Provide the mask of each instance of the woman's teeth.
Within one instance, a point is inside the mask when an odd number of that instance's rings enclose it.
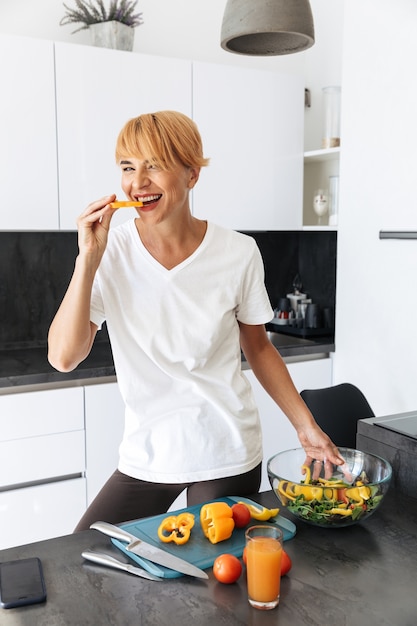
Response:
[[[143,204],[144,205],[149,204],[158,200],[162,197],[162,194],[155,194],[157,195],[152,195],[144,197],[141,197],[140,200]]]

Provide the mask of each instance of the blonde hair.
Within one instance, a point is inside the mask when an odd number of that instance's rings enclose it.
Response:
[[[161,111],[153,113],[144,114],[130,120],[125,125],[120,132],[116,144],[116,159],[119,163],[122,158],[132,157],[144,159],[166,171],[175,169],[179,162],[187,167],[200,167],[208,165],[209,159],[204,157],[201,137],[196,124],[188,117],[180,112],[172,111]]]

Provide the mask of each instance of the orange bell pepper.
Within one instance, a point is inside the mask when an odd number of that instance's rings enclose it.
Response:
[[[200,522],[204,534],[212,544],[215,544],[231,537],[233,531],[235,526],[232,509],[226,502],[213,502],[202,506],[200,513]]]
[[[172,541],[179,545],[185,544],[189,540],[192,528],[195,522],[195,517],[193,514],[185,512],[180,514],[177,516],[169,516],[162,521],[158,529],[158,536],[161,541],[166,543]]]

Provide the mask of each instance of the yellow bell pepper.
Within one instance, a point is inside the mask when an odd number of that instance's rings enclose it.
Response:
[[[167,543],[172,541],[179,545],[185,544],[189,540],[192,527],[194,526],[195,521],[195,517],[193,514],[185,512],[180,514],[177,516],[169,516],[162,521],[158,529],[158,536],[161,541]]]
[[[293,492],[295,496],[302,495],[306,501],[310,501],[314,500],[321,501],[323,498],[323,488],[314,486],[309,484],[305,486],[295,485],[293,487]]]
[[[319,486],[315,486],[310,484],[305,485],[300,485],[290,482],[281,480],[278,486],[278,490],[283,498],[283,504],[286,505],[286,501],[290,500],[294,501],[298,496],[302,496],[307,501],[315,500],[320,501],[323,499],[323,488]]]
[[[231,537],[233,531],[235,526],[232,509],[226,502],[214,502],[203,505],[200,511],[200,522],[204,534],[212,544],[215,544]]]
[[[239,501],[240,504],[244,504],[249,510],[252,518],[261,521],[266,521],[276,516],[279,512],[279,508],[270,509],[262,506],[263,505],[256,506],[247,502]]]
[[[357,487],[354,487],[346,489],[346,496],[358,504],[361,505],[365,502],[363,501],[369,499],[371,494],[369,487],[365,486],[361,486]]]
[[[338,490],[335,488],[328,487],[324,486],[323,489],[323,495],[326,500],[337,500],[338,498]]]
[[[310,467],[306,465],[302,465],[301,467],[302,471],[303,469],[305,474],[304,484],[310,484],[311,482],[311,472]]]
[[[288,481],[282,480],[281,480],[278,485],[278,493],[280,494],[281,498],[280,498],[284,506],[286,506],[289,500],[295,501],[296,497],[288,492]]]
[[[328,511],[329,514],[336,514],[344,516],[351,516],[352,514],[352,509],[338,508],[340,507],[336,508],[333,508]]]

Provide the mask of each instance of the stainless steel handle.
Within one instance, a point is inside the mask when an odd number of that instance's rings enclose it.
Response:
[[[387,231],[381,230],[379,233],[379,238],[382,239],[417,239],[417,231]]]
[[[143,569],[127,563],[124,563],[111,556],[104,553],[95,552],[87,550],[82,552],[83,558],[95,563],[117,569],[145,578],[156,581],[162,581],[163,579],[150,573]]]
[[[130,543],[133,541],[140,541],[137,537],[131,534],[119,527],[109,523],[102,521],[98,521],[90,525],[90,528],[97,530],[102,533],[113,538],[121,541],[125,543]]]

